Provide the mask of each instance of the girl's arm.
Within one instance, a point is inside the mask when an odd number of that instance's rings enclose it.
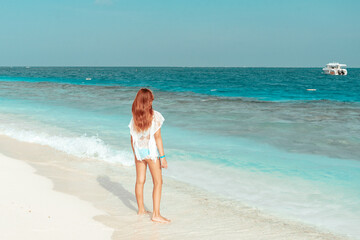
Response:
[[[136,160],[137,160],[136,157],[133,145],[133,139],[131,134],[131,145],[135,159]]]
[[[159,151],[160,156],[164,156],[165,155],[163,145],[161,134],[161,128],[154,134],[156,135],[154,135],[157,147]],[[161,167],[167,169],[168,165],[167,164],[166,158],[165,157],[160,159],[161,165]]]

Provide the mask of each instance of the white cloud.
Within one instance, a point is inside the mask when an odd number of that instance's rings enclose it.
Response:
[[[109,5],[112,4],[112,0],[95,0],[95,4]]]

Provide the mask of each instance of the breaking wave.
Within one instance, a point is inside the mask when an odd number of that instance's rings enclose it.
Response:
[[[72,137],[57,135],[51,135],[47,133],[43,132],[37,132],[29,130],[18,129],[12,128],[5,126],[0,126],[0,134],[5,135],[23,142],[34,143],[51,147],[57,150],[82,158],[92,158],[113,163],[119,163],[125,166],[130,166],[134,165],[132,153],[127,151],[117,150],[106,144],[103,140],[96,136],[89,136],[85,135]]]

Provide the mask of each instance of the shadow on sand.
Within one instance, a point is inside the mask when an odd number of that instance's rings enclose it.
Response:
[[[137,204],[136,200],[135,195],[131,193],[123,187],[120,183],[111,181],[111,179],[107,176],[98,176],[97,179],[98,183],[107,190],[119,198],[123,203],[126,206],[130,209],[136,212],[137,212],[137,207],[135,207]],[[135,206],[132,204],[134,202]],[[145,207],[147,210],[146,206]]]

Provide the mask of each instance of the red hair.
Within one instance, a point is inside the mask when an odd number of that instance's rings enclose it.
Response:
[[[132,112],[134,124],[136,131],[139,132],[147,130],[151,125],[151,124],[153,117],[152,101],[154,100],[154,96],[151,90],[146,88],[141,88],[138,92],[136,96],[132,105]]]

